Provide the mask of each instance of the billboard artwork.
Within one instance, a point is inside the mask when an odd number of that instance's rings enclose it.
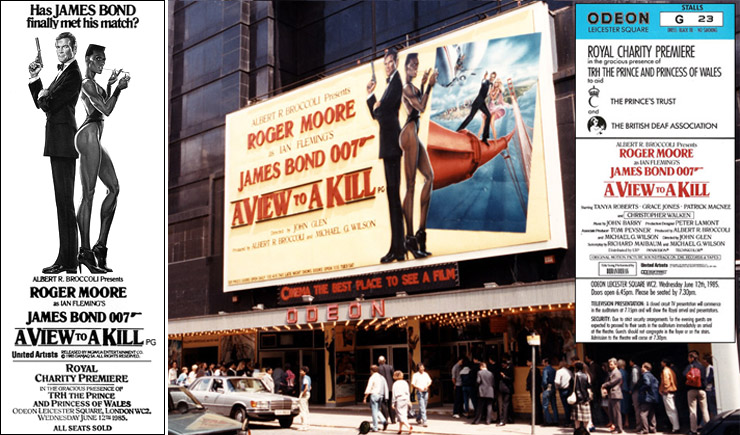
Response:
[[[372,62],[240,110],[226,117],[225,291],[368,273],[512,253],[566,247],[552,78],[553,64],[549,14],[541,5],[533,5],[402,50],[391,49]]]
[[[444,141],[429,145],[430,155],[440,168],[435,174],[440,173],[448,168],[460,168],[444,178],[435,179],[435,190],[429,216],[431,228],[463,230],[526,232],[528,198],[532,151],[532,138],[537,98],[538,67],[540,48],[540,33],[534,33],[486,41],[441,47],[437,49],[435,67],[439,71],[442,85],[433,95],[431,121],[435,129],[443,128],[468,134],[462,141],[474,143],[481,150],[479,158]]]

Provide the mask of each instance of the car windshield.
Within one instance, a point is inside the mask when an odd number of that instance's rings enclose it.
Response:
[[[249,378],[242,378],[240,379],[234,378],[228,380],[231,383],[233,391],[238,392],[266,392],[267,390],[259,379]]]
[[[203,410],[205,409],[201,403],[187,390],[183,388],[168,388],[168,413],[179,413],[183,414],[193,410]]]

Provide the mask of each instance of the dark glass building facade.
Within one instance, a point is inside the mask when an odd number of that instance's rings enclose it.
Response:
[[[231,295],[222,294],[223,234],[223,184],[225,115],[253,102],[354,66],[359,60],[368,61],[372,53],[372,2],[177,2],[170,4],[170,84],[168,260],[170,284],[170,317],[183,317],[244,310],[262,302],[267,308],[275,305],[274,287],[239,293],[239,303],[233,303]],[[500,8],[494,3],[470,2],[377,2],[375,39],[378,51],[391,46],[403,47],[480,20],[516,6],[517,2],[506,3]],[[500,284],[574,278],[573,252],[562,250],[472,261],[461,265],[462,288],[478,286],[491,280]],[[556,24],[559,70],[554,76],[562,166],[571,168],[574,164],[573,107],[573,12],[570,7],[553,12]],[[569,245],[572,241],[574,228],[573,171],[562,171]],[[546,265],[542,258],[554,254],[555,262]]]
[[[307,332],[285,327],[285,310],[279,307],[276,286],[223,293],[224,175],[225,115],[248,105],[376,58],[383,49],[414,44],[531,2],[494,2],[460,1],[399,2],[175,1],[169,2],[169,78],[168,307],[172,341],[179,342],[169,356],[188,366],[196,361],[215,362],[236,357],[238,345],[255,347],[261,365],[278,366],[290,361],[311,366],[315,385],[331,385],[312,396],[312,403],[330,403],[340,388],[339,373],[345,353],[338,348],[352,339],[355,395],[367,379],[370,364],[384,354],[408,375],[415,350],[439,381],[437,395],[442,402],[451,400],[450,362],[463,355],[498,358],[509,352],[519,367],[524,366],[528,348],[511,328],[512,319],[520,330],[545,324],[574,333],[575,275],[575,249],[540,251],[459,262],[459,288],[432,294],[442,303],[446,293],[472,300],[485,294],[484,283],[492,283],[513,295],[492,307],[468,308],[448,317],[435,317],[431,312],[416,318],[414,333],[387,328],[369,328],[366,323],[339,342],[342,324]],[[574,9],[570,1],[548,1],[554,24],[557,70],[553,77],[567,239],[569,247],[575,246],[575,36]],[[666,354],[684,358],[687,345],[616,345],[609,347],[572,344],[572,349],[564,350],[565,340],[556,351],[565,357],[567,352],[603,361],[617,351],[637,355],[652,360]],[[274,322],[270,327],[237,329],[218,326],[227,314],[268,316]],[[253,342],[239,344],[224,338],[239,333],[253,334]],[[691,346],[711,353],[711,345]],[[407,321],[399,314],[389,324]],[[539,294],[555,295],[550,299],[537,300]],[[187,323],[189,332],[183,334],[180,326]],[[523,377],[516,393],[522,393]]]

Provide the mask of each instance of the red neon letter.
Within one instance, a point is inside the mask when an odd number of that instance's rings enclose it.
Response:
[[[296,308],[291,308],[287,310],[286,321],[287,324],[296,324],[298,320],[298,312]]]
[[[374,317],[378,316],[379,317],[384,317],[385,315],[385,307],[384,300],[379,300],[378,302],[374,301],[372,301],[372,311],[371,316]]]
[[[312,307],[308,307],[306,310],[306,319],[307,323],[311,323],[319,321],[318,320],[318,308],[313,306]]]
[[[327,306],[327,320],[330,321],[334,321],[338,320],[338,306],[337,304],[334,304]]]
[[[349,319],[355,320],[360,318],[361,316],[361,304],[358,302],[354,302],[349,305],[349,310],[348,315]]]

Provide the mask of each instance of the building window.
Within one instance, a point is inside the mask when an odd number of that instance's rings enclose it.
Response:
[[[206,252],[208,224],[208,218],[199,218],[170,225],[168,229],[168,262],[170,263],[198,258],[205,256]]]
[[[171,163],[179,165],[179,176],[182,177],[204,170],[212,170],[223,167],[224,159],[224,128],[220,127],[213,130],[185,139],[179,143],[179,160]]]

